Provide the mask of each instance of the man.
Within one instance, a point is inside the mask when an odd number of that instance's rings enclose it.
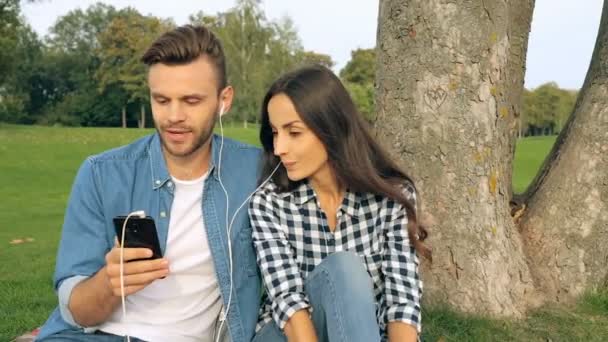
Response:
[[[218,39],[206,28],[187,25],[166,33],[153,43],[141,60],[149,66],[148,78],[153,116],[157,132],[125,146],[88,158],[78,171],[67,208],[57,260],[54,282],[60,303],[40,332],[39,341],[122,341],[126,335],[133,341],[212,341],[222,318],[227,315],[226,323],[232,341],[250,341],[254,333],[259,307],[260,282],[251,240],[251,229],[246,210],[236,211],[255,189],[259,156],[258,149],[227,139],[221,145],[221,138],[211,132],[219,116],[230,109],[234,90],[227,85],[224,54]],[[120,253],[112,218],[141,210],[154,219],[164,257],[156,260],[136,260],[151,256],[150,249],[124,248],[124,288],[126,296],[126,318],[121,308]]]

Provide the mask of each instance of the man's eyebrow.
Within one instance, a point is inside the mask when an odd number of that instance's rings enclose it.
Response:
[[[183,100],[184,99],[189,99],[193,98],[202,99],[207,97],[207,95],[199,93],[190,93],[192,94],[188,94],[180,96],[179,99]],[[167,98],[169,97],[159,92],[151,92],[151,96],[154,97],[160,97]]]
[[[187,94],[180,97],[180,99],[188,99],[193,98],[202,99],[207,97],[207,95],[198,93],[194,93],[190,94]]]
[[[151,96],[154,97],[165,97],[166,99],[166,96],[161,93],[157,92],[153,92],[155,91],[151,92]]]

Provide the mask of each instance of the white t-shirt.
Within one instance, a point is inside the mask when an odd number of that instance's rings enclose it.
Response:
[[[212,341],[215,322],[221,309],[221,298],[202,214],[202,197],[204,184],[207,174],[198,179],[191,181],[184,181],[173,178],[175,187],[173,204],[171,210],[167,244],[164,256],[169,262],[170,273],[166,278],[155,281],[142,290],[126,298],[127,320],[124,322],[121,306],[116,310],[108,321],[99,326],[99,330],[118,335],[128,335],[149,341],[202,342]]]

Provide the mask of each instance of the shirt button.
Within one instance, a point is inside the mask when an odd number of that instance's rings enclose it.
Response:
[[[160,214],[160,215],[162,218],[166,217],[166,212],[165,211],[161,211]]]
[[[155,183],[156,185],[160,185],[161,183],[161,181],[160,180],[156,180]]]
[[[168,182],[167,185],[168,187],[172,187],[173,185],[173,183],[172,182]]]

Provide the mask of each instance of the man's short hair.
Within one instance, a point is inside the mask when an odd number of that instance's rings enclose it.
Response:
[[[217,75],[218,83],[220,90],[226,87],[227,83],[225,58],[222,46],[215,34],[205,27],[201,26],[186,25],[174,29],[165,33],[161,36],[150,46],[141,59],[142,62],[149,66],[159,63],[170,65],[180,65],[189,63],[202,56],[206,57],[213,65]]]

